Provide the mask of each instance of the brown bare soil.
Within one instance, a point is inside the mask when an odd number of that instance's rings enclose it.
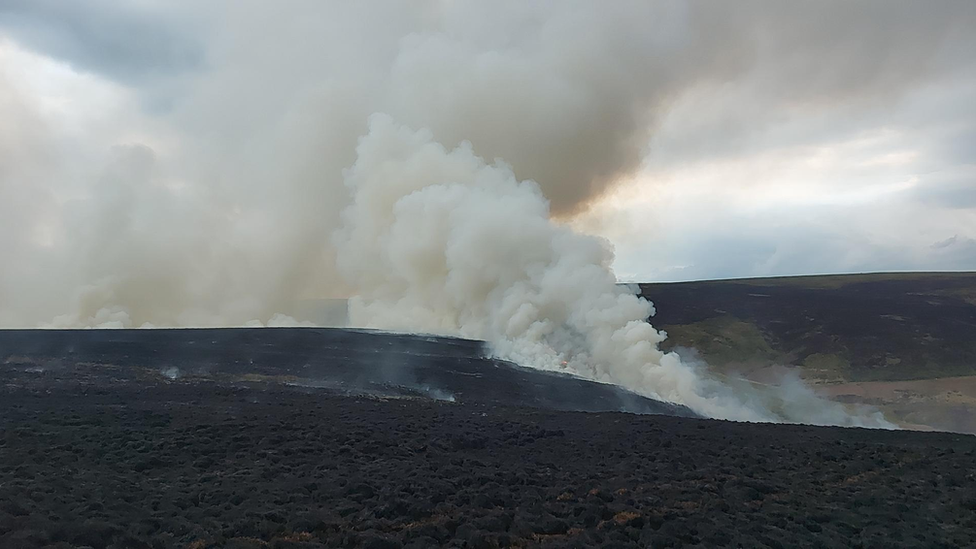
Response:
[[[976,376],[957,377],[925,380],[878,382],[861,382],[833,384],[818,386],[818,391],[838,401],[874,405],[886,412],[889,417],[898,417],[905,428],[939,430],[969,433],[976,433]]]

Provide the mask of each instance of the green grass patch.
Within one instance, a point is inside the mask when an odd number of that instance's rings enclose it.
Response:
[[[836,354],[817,353],[806,356],[801,365],[804,373],[804,377],[825,381],[842,381],[850,379],[851,375],[851,365],[848,359]]]
[[[770,346],[760,329],[755,325],[730,316],[719,316],[692,324],[669,326],[663,328],[669,335],[668,348],[679,346],[697,349],[709,364],[720,366],[733,362],[764,360],[772,361],[778,359],[780,355]]]

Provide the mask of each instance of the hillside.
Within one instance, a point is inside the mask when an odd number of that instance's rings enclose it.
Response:
[[[0,330],[0,381],[14,386],[53,385],[111,386],[121,383],[167,382],[284,385],[311,391],[327,390],[345,395],[405,398],[425,397],[437,400],[473,402],[497,405],[518,405],[559,410],[608,411],[696,416],[684,407],[645,398],[616,386],[528,368],[488,357],[482,342],[456,338],[332,328],[219,328],[211,329],[99,330]]]
[[[216,371],[200,371],[186,358],[216,350],[212,340],[175,331],[145,330],[135,334],[161,351],[164,337],[207,348],[181,353],[187,375],[160,375],[158,362],[137,361],[131,344],[87,345],[84,354],[102,361],[117,351],[133,360],[128,366],[112,361],[57,366],[53,370],[9,364],[0,366],[0,547],[258,549],[484,547],[970,547],[976,542],[976,491],[972,469],[976,438],[964,435],[748,423],[612,412],[575,412],[505,404],[534,393],[505,394],[529,383],[499,384],[516,372],[490,363],[466,363],[464,345],[454,349],[446,339],[421,344],[437,355],[432,361],[463,394],[456,401],[346,392],[248,377],[234,360],[272,342],[256,370],[271,375],[279,358],[285,374],[304,362],[288,358],[306,352],[292,332],[265,329],[214,335],[255,337],[225,355],[213,354]],[[365,340],[335,332],[305,332],[362,356]],[[555,378],[533,378],[557,394],[567,388]],[[483,378],[471,377],[472,368],[482,369]],[[482,392],[464,391],[467,386],[483,386]]]
[[[877,404],[904,423],[972,432],[976,431],[976,277],[976,273],[893,273],[773,278],[640,285],[642,294],[655,303],[658,313],[651,321],[670,335],[665,345],[668,349],[694,348],[715,371],[765,382],[787,367],[840,400]]]

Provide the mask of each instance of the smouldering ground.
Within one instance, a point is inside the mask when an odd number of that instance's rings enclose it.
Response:
[[[6,369],[0,396],[0,547],[117,548],[173,547],[300,548],[325,547],[422,547],[451,544],[470,547],[935,547],[972,547],[976,542],[976,436],[736,423],[662,416],[551,411],[476,403],[452,403],[413,398],[349,397],[262,381],[226,383],[187,378],[170,381],[161,376],[93,383]]]

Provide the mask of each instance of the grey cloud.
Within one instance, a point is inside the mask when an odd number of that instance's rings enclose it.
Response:
[[[755,24],[762,34],[758,40],[767,42],[763,57],[763,70],[776,75],[777,87],[789,90],[788,96],[801,101],[833,100],[867,94],[874,96],[896,93],[906,83],[922,80],[937,72],[951,72],[975,64],[971,56],[961,55],[958,47],[974,44],[971,31],[976,19],[976,5],[965,0],[934,3],[910,0],[875,0],[856,2],[829,0],[821,2],[784,2],[752,4]]]
[[[923,203],[946,208],[959,209],[967,209],[976,208],[976,169],[968,174],[954,177],[942,177],[932,176],[925,178],[911,191],[915,199]]]
[[[861,2],[826,1],[822,2],[752,2],[720,3],[733,14],[713,9],[716,4],[705,4],[707,13],[723,19],[729,41],[718,46],[731,45],[742,68],[731,76],[701,81],[689,94],[675,98],[678,109],[652,143],[657,161],[667,164],[699,161],[705,158],[725,158],[761,150],[811,144],[853,137],[867,128],[903,125],[910,127],[958,124],[960,114],[972,110],[958,104],[972,104],[972,94],[949,101],[929,98],[931,105],[912,104],[913,97],[935,90],[962,86],[976,68],[976,58],[967,53],[976,49],[976,2],[865,1]],[[920,120],[913,117],[916,111],[924,111],[927,118]],[[976,126],[976,114],[967,116],[970,127]]]
[[[976,239],[954,235],[954,236],[932,246],[935,252],[933,262],[939,268],[949,270],[955,270],[976,271]]]
[[[122,82],[140,82],[155,76],[166,76],[197,67],[204,61],[202,26],[192,18],[182,17],[179,11],[171,9],[166,3],[157,4],[96,0],[81,2],[64,2],[56,0],[5,0],[0,6],[0,30],[27,46],[54,57],[66,60],[79,70],[100,73]]]
[[[955,244],[959,240],[957,235],[953,235],[952,237],[933,243],[930,247],[933,249],[940,249],[949,247]]]
[[[777,252],[777,243],[769,240],[755,237],[749,238],[727,235],[699,240],[682,249],[677,259],[682,266],[676,269],[669,269],[662,275],[673,280],[688,279],[702,279],[733,276],[750,276],[761,271],[762,265],[769,261]]]
[[[944,138],[944,154],[946,161],[956,164],[961,164],[976,165],[976,120],[973,120],[971,123],[948,133]],[[963,109],[971,107],[972,103],[961,108]],[[965,121],[957,121],[957,127],[962,122],[964,125]],[[975,114],[972,118],[976,118]],[[960,112],[967,112],[963,110]]]
[[[976,239],[956,235],[921,250],[908,248],[896,241],[886,242],[853,232],[839,226],[829,227],[798,224],[791,227],[781,227],[774,231],[765,230],[760,226],[741,226],[729,234],[718,237],[713,233],[691,230],[668,238],[666,249],[655,243],[630,251],[629,256],[636,259],[627,264],[627,270],[654,274],[639,280],[668,281],[861,272],[927,270],[976,270]],[[736,221],[725,219],[725,223],[734,225]]]

